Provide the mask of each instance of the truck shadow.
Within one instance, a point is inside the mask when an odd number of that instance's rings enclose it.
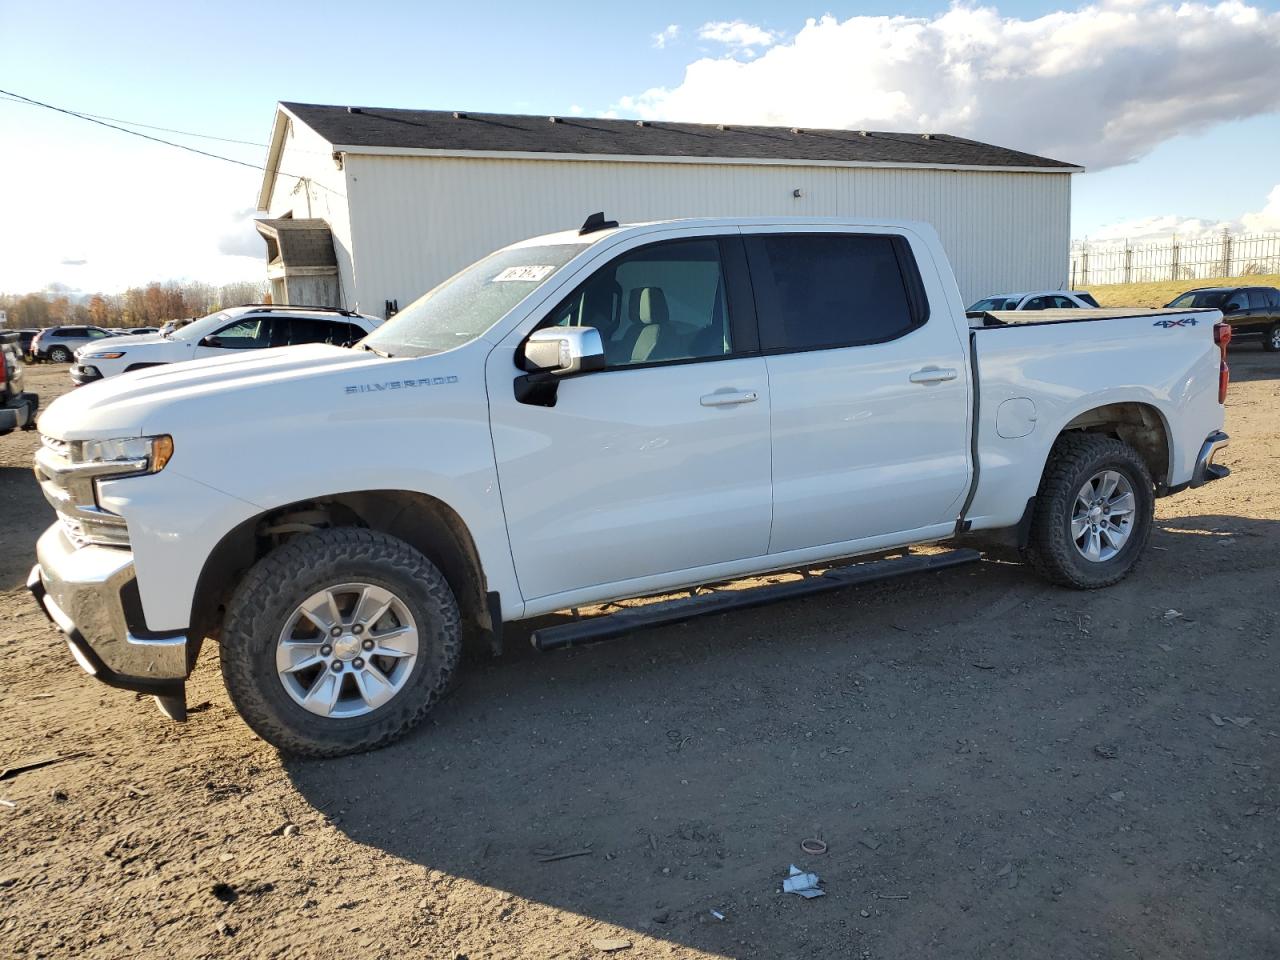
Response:
[[[1280,354],[1264,351],[1257,341],[1243,341],[1230,347],[1228,357],[1232,383],[1240,383],[1280,379]]]
[[[592,936],[649,937],[730,956],[914,956],[939,947],[982,954],[997,925],[1003,942],[1028,948],[1054,934],[1026,918],[1050,910],[1053,931],[1091,930],[1100,955],[1165,951],[1173,935],[1165,922],[1211,892],[1163,883],[1164,873],[1213,846],[1191,804],[1149,807],[1144,866],[1118,870],[1098,865],[1116,852],[1115,817],[1082,801],[1110,788],[1141,752],[1143,782],[1179,782],[1187,775],[1177,757],[1215,730],[1158,724],[1144,707],[1109,705],[1141,687],[1145,702],[1179,712],[1183,688],[1170,689],[1160,646],[1183,642],[1167,612],[1217,625],[1215,683],[1248,683],[1258,663],[1238,650],[1261,609],[1232,600],[1274,589],[1280,522],[1211,515],[1159,520],[1146,558],[1134,577],[1107,591],[1083,593],[1048,587],[999,550],[982,563],[658,629],[594,647],[538,655],[527,647],[528,627],[509,630],[505,657],[467,665],[466,677],[420,732],[381,752],[326,762],[286,761],[286,771],[304,798],[353,839],[423,868],[426,915],[448,908],[428,894],[453,876],[577,916],[565,928],[567,956],[588,952]],[[790,863],[820,873],[829,896],[812,902],[777,892]],[[1108,768],[1096,752],[1098,743],[1125,742],[1127,755]],[[808,856],[799,845],[812,836],[830,844],[827,856]],[[1038,864],[1019,887],[1005,863]],[[1210,941],[1229,932],[1210,921],[1198,934]],[[1157,909],[1130,912],[1136,896]]]
[[[0,524],[3,547],[0,551],[0,590],[8,590],[24,585],[35,559],[35,543],[46,527],[56,518],[45,499],[29,467],[1,466],[0,471]]]

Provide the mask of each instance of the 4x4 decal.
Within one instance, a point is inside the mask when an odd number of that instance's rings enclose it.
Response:
[[[1194,317],[1185,317],[1174,319],[1164,319],[1155,321],[1153,325],[1165,329],[1187,326],[1194,326],[1198,325],[1198,320]]]

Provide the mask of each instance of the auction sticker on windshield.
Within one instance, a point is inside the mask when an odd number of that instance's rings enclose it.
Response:
[[[539,282],[547,277],[556,267],[548,265],[527,265],[525,266],[514,266],[506,268],[493,278],[493,282]]]

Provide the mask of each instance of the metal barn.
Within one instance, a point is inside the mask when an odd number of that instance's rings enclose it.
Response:
[[[275,302],[331,304],[378,315],[411,301],[465,265],[509,242],[578,225],[594,210],[624,222],[687,217],[784,215],[878,217],[927,221],[936,228],[954,265],[965,302],[999,292],[1064,286],[1069,256],[1071,175],[1079,166],[947,135],[466,113],[280,103],[259,198],[259,231],[267,242],[267,269]]]

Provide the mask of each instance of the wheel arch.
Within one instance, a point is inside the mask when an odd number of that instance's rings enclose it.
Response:
[[[1136,401],[1121,401],[1098,406],[1077,414],[1059,430],[1054,442],[1063,435],[1073,431],[1097,433],[1115,438],[1129,444],[1140,454],[1159,490],[1167,487],[1173,468],[1173,450],[1168,423],[1162,412],[1152,404]]]
[[[364,527],[397,537],[421,552],[441,570],[454,593],[463,616],[464,635],[469,642],[497,636],[501,625],[492,614],[496,606],[490,603],[484,569],[472,535],[458,513],[441,500],[422,493],[393,490],[363,490],[327,495],[279,506],[246,519],[224,535],[205,560],[196,584],[191,613],[192,632],[218,640],[229,597],[246,571],[261,558],[288,539],[320,529],[347,526]]]

